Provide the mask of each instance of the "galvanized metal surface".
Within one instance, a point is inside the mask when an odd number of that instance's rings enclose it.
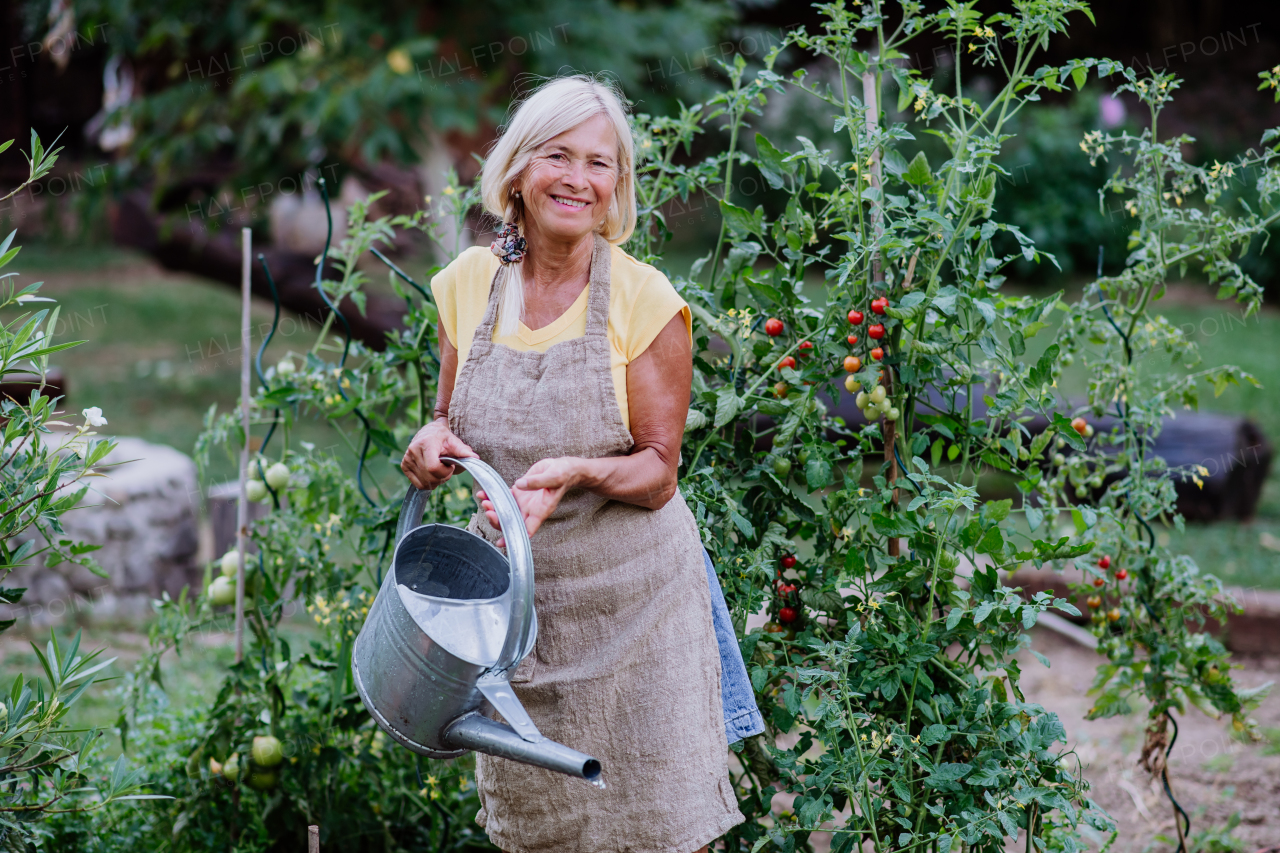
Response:
[[[536,638],[532,553],[521,510],[500,476],[481,460],[444,458],[469,472],[494,506],[506,541],[507,559],[482,537],[445,525],[420,525],[428,493],[411,488],[403,501],[391,565],[354,645],[352,663],[357,692],[379,726],[401,745],[429,757],[452,758],[474,749],[598,782],[599,761],[542,737],[508,683],[510,674],[532,648]],[[487,718],[495,709],[512,725],[504,725]]]

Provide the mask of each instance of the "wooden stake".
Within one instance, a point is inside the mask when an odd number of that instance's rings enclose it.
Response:
[[[878,76],[874,71],[867,71],[862,76],[865,118],[869,141],[873,141],[873,131],[878,128],[879,108]],[[896,438],[896,422],[882,419],[882,430],[884,445],[884,459],[890,466],[889,483],[895,484],[899,474],[894,448]],[[869,174],[871,188],[879,191],[882,186],[881,158],[879,148],[873,146],[870,157]],[[883,231],[883,214],[880,202],[875,202],[871,210],[872,237],[877,246]],[[882,281],[883,277],[881,257],[878,248],[872,254],[872,282]],[[893,377],[891,368],[886,365],[881,368],[884,378],[886,393],[891,395],[893,391]],[[896,557],[900,552],[900,540],[895,537],[889,540],[889,555]],[[897,503],[898,491],[895,487],[892,500]]]
[[[308,826],[308,853],[319,853],[320,849],[319,842],[319,827],[315,825]]]
[[[242,228],[242,301],[241,324],[241,413],[244,438],[239,467],[239,491],[237,509],[237,541],[238,560],[236,580],[235,617],[235,662],[243,661],[244,617],[244,599],[246,568],[246,554],[248,518],[247,477],[250,453],[249,445],[250,429],[250,308],[251,286],[251,228]]]

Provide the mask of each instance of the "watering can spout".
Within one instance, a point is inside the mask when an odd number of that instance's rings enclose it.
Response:
[[[474,712],[463,716],[451,724],[444,734],[445,743],[452,748],[472,750],[528,764],[594,782],[601,776],[601,764],[597,759],[545,738],[535,741],[526,740],[511,727]]]

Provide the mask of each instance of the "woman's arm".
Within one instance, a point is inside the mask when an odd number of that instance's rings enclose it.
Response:
[[[440,352],[440,366],[437,397],[434,409],[434,420],[420,429],[411,442],[402,460],[402,469],[412,484],[419,489],[432,489],[446,482],[454,472],[453,465],[439,461],[441,456],[470,457],[477,455],[450,430],[447,418],[456,376],[458,352],[446,335],[443,324],[438,324],[438,337]]]
[[[580,468],[576,484],[604,497],[655,509],[663,507],[676,493],[681,443],[688,413],[692,375],[692,357],[687,328],[682,314],[676,314],[643,353],[627,366],[628,403],[634,447],[628,456],[577,460]]]
[[[600,496],[658,510],[676,494],[681,443],[688,410],[692,376],[691,347],[683,314],[677,313],[643,353],[627,366],[628,403],[634,447],[628,456],[591,459],[568,457],[540,460],[514,484],[513,492],[522,509],[529,534],[533,535],[570,488],[585,488]],[[491,524],[497,527],[497,518],[488,499],[482,501]]]

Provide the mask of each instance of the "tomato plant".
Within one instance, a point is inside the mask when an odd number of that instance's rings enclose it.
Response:
[[[1097,713],[1119,713],[1134,693],[1154,700],[1150,755],[1169,743],[1160,722],[1187,699],[1246,728],[1253,696],[1229,683],[1222,646],[1186,626],[1229,605],[1216,582],[1140,534],[1159,517],[1179,525],[1169,472],[1144,448],[1171,401],[1194,403],[1195,387],[1208,381],[1218,390],[1247,376],[1227,366],[1156,380],[1135,366],[1145,352],[1189,350],[1174,326],[1151,312],[1168,270],[1195,263],[1225,295],[1256,299],[1257,290],[1232,261],[1278,214],[1231,215],[1212,207],[1230,170],[1256,165],[1271,188],[1273,149],[1209,171],[1182,165],[1178,140],[1158,141],[1155,122],[1143,137],[1088,135],[1081,145],[1090,156],[1130,155],[1108,189],[1133,193],[1134,251],[1121,275],[1101,278],[1080,300],[1007,294],[1003,270],[1014,261],[1054,262],[997,214],[998,157],[1009,118],[1043,93],[1083,86],[1091,75],[1124,91],[1168,93],[1173,86],[1108,60],[1080,59],[1055,66],[1034,63],[1043,41],[1089,13],[1085,3],[1047,0],[984,17],[960,2],[939,9],[823,6],[820,30],[792,32],[785,45],[825,60],[822,78],[798,70],[791,78],[726,63],[727,91],[675,119],[639,118],[648,157],[638,168],[645,211],[656,211],[695,181],[720,201],[724,240],[688,271],[668,270],[693,307],[699,350],[723,341],[728,359],[698,358],[681,481],[719,569],[739,626],[765,606],[775,619],[741,640],[770,729],[762,744],[745,745],[738,785],[742,810],[763,819],[776,791],[794,794],[794,808],[780,820],[749,823],[731,833],[729,850],[802,849],[813,830],[834,829],[833,849],[1000,850],[1022,835],[1031,849],[1078,849],[1077,823],[1108,826],[1067,757],[1061,725],[1051,711],[1024,702],[1015,658],[1041,611],[1076,612],[1064,597],[1022,595],[1002,583],[999,570],[1121,560],[1137,581],[1130,596],[1102,576],[1087,601],[1105,653]],[[841,139],[831,148],[755,134],[750,154],[743,131],[777,90],[789,90],[828,110]],[[959,56],[973,56],[992,85],[981,95],[966,90],[960,66],[943,90],[897,61],[923,32],[941,33]],[[786,199],[785,208],[743,207],[730,177],[745,162]],[[670,154],[706,126],[726,132],[728,155],[674,167]],[[772,583],[774,559],[798,549],[796,622],[787,624]],[[635,254],[661,266],[668,228],[655,214],[630,243]],[[1088,405],[1078,406],[1056,386],[1064,366],[1080,354],[1090,372]],[[991,470],[1015,479],[1019,499],[983,502],[978,489]],[[868,425],[845,424],[829,413],[840,390],[854,395]],[[764,314],[784,321],[791,337],[761,337],[737,318]],[[924,131],[944,140],[947,158],[930,158],[914,144]],[[865,362],[849,353],[867,316],[873,314]],[[911,122],[893,123],[879,101],[893,92]],[[812,341],[818,358],[794,362],[795,340]],[[1105,435],[1094,426],[1106,413],[1123,424]],[[1049,424],[1034,434],[1024,424],[1032,414]],[[1215,188],[1189,206],[1192,185]],[[772,396],[758,391],[782,372]]]

